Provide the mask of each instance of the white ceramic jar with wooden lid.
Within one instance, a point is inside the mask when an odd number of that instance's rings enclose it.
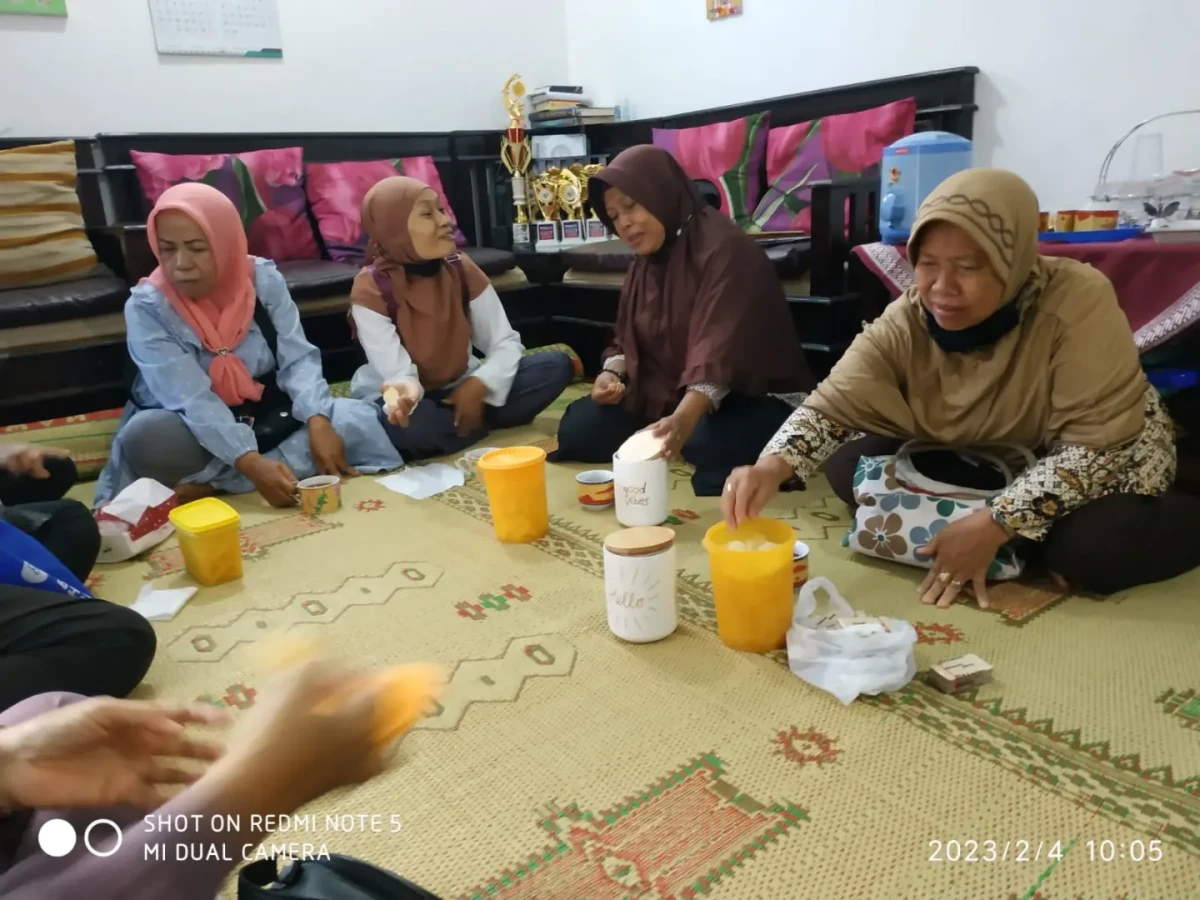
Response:
[[[608,535],[604,543],[604,574],[608,623],[611,631],[622,640],[640,643],[658,641],[672,634],[677,628],[675,532],[670,528],[659,526],[645,526],[621,530]]]

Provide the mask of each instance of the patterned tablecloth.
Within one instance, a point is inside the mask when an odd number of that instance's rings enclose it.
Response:
[[[1120,304],[1128,319],[1138,347],[1144,352],[1162,344],[1185,330],[1200,318],[1200,244],[1160,244],[1146,237],[1119,242],[1102,242],[1082,244],[1042,243],[1039,251],[1046,256],[1064,256],[1090,264],[1105,274],[1113,284]],[[913,271],[908,261],[905,247],[873,243],[854,247],[853,252],[886,286],[894,299],[913,283]]]

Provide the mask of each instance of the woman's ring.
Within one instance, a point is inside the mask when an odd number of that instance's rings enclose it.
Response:
[[[950,582],[951,586],[957,589],[961,589],[963,586],[963,582],[957,579]]]
[[[943,584],[949,582],[952,576],[949,572],[941,572],[938,577],[939,581]]]

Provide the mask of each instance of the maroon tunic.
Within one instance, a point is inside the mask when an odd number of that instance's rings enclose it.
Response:
[[[652,256],[637,256],[627,272],[621,295],[614,343],[605,356],[624,354],[629,383],[625,400],[626,408],[651,420],[671,414],[689,386],[709,381],[750,397],[811,390],[816,383],[806,363],[781,284],[769,259],[733,222],[703,202],[693,182],[666,150],[645,144],[625,150],[588,183],[597,213],[609,227],[602,194],[609,187],[616,187],[655,216],[666,229],[664,246]]]

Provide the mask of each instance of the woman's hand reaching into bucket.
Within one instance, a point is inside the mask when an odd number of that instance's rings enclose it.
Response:
[[[728,528],[736,529],[748,520],[759,516],[769,501],[794,474],[792,467],[780,456],[764,456],[753,465],[733,470],[725,484],[722,496],[722,516]]]

